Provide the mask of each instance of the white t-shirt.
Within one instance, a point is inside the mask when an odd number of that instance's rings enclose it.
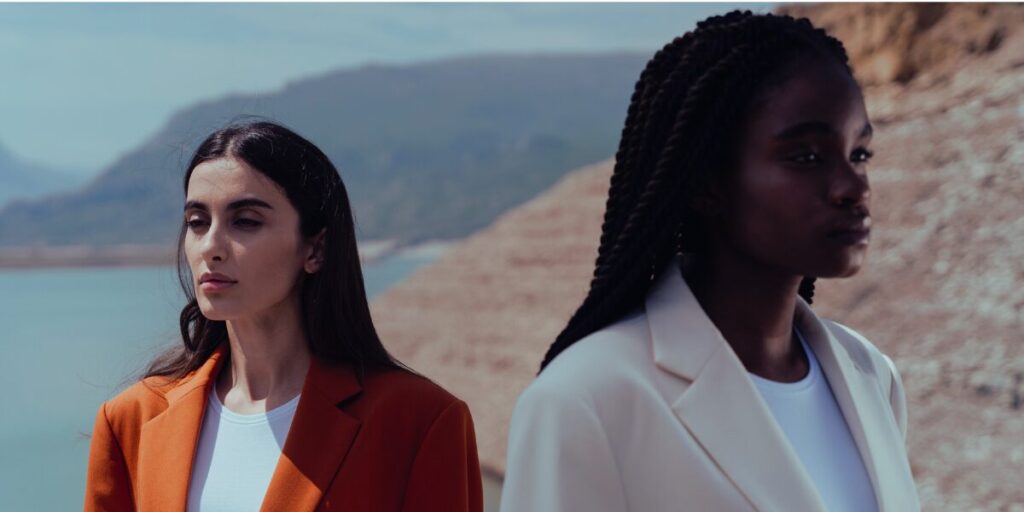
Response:
[[[255,414],[237,414],[225,408],[212,386],[195,456],[188,493],[187,512],[226,512],[259,510],[280,456],[299,401],[299,396],[265,413]]]
[[[790,383],[780,383],[749,374],[806,469],[830,512],[874,512],[878,510],[873,487],[854,440],[840,408],[814,354],[801,335],[796,332],[810,364],[810,371],[801,381]]]

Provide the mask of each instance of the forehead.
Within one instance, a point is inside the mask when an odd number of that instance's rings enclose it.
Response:
[[[786,80],[764,92],[750,120],[748,129],[754,137],[776,134],[796,124],[812,121],[828,124],[840,135],[858,135],[868,122],[868,118],[860,88],[846,70],[836,63],[815,59],[811,59],[796,65],[790,72]]]
[[[272,204],[287,200],[279,186],[271,179],[238,159],[225,157],[204,162],[195,167],[189,179],[187,195],[187,200],[198,201],[211,204],[220,201],[228,201],[242,197],[258,197]]]

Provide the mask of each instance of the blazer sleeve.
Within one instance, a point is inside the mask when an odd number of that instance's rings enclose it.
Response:
[[[502,493],[501,512],[613,512],[624,512],[627,508],[622,482],[609,440],[597,414],[589,402],[555,386],[545,388],[535,381],[518,400],[510,425],[506,474]]]
[[[92,435],[88,464],[84,508],[85,512],[114,511],[132,511],[134,507],[130,480],[126,463],[121,447],[111,427],[105,404],[102,404],[97,414]]]
[[[403,512],[483,512],[482,482],[472,419],[467,405],[461,401],[456,401],[445,409],[434,421],[423,441],[414,460],[402,507]]]

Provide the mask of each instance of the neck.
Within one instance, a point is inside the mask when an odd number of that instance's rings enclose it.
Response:
[[[806,357],[793,335],[793,320],[801,276],[796,276],[752,262],[733,253],[719,252],[699,263],[688,273],[687,281],[702,308],[721,333],[749,372],[775,381],[792,382],[804,377],[809,366]]]
[[[244,413],[260,412],[271,409],[290,400],[300,393],[311,361],[311,356],[303,334],[297,299],[292,298],[269,311],[256,316],[226,321],[230,348],[229,365],[217,378],[217,391],[223,403],[231,410]]]

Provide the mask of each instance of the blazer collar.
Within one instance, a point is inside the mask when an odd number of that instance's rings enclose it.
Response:
[[[359,430],[360,422],[337,407],[361,392],[361,386],[350,366],[329,364],[314,358],[304,381],[300,399],[279,460],[266,493],[261,510],[268,511],[286,510],[313,511],[338,470]],[[228,343],[222,343],[201,367],[165,392],[168,403],[167,409],[144,424],[141,433],[139,453],[139,471],[136,493],[139,510],[185,510],[194,457],[210,390],[229,353]]]
[[[281,511],[311,512],[316,509],[347,455],[362,425],[358,419],[346,413],[340,406],[360,393],[362,388],[350,365],[336,365],[314,358],[304,384],[301,397],[284,445],[283,451],[270,483],[261,508],[262,512]]]
[[[879,373],[890,371],[887,367],[876,369],[871,357],[862,345],[844,345],[801,298],[797,304],[794,323],[804,336],[818,360],[849,428],[872,484],[880,511],[901,511],[918,509],[915,485],[907,464],[903,438],[893,426],[892,409],[887,397],[879,393]]]
[[[683,278],[676,259],[659,278],[647,296],[645,307],[652,339],[654,363],[663,370],[689,383],[680,394],[670,398],[677,417],[753,505],[760,510],[792,510],[825,511],[825,506],[810,477],[740,361],[717,328],[703,310]],[[881,510],[898,510],[896,496],[898,489],[886,488],[888,472],[882,465],[889,462],[885,443],[894,441],[878,411],[889,411],[888,403],[878,403],[877,387],[862,368],[865,363],[851,357],[804,301],[798,300],[794,323],[814,351],[852,433],[873,485]]]

